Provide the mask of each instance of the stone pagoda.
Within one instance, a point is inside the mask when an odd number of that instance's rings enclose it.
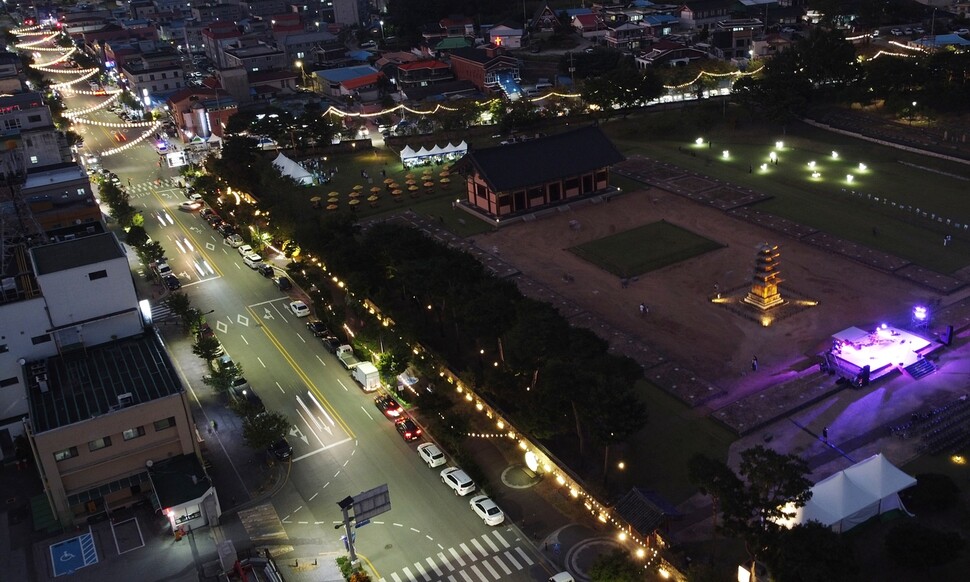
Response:
[[[755,264],[751,289],[743,301],[762,310],[767,310],[782,305],[784,301],[778,289],[779,285],[782,281],[779,269],[780,265],[778,247],[770,245],[766,242],[759,246]]]

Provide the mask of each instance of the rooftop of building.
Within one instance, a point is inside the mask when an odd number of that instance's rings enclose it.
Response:
[[[180,393],[183,388],[163,344],[155,333],[146,333],[86,349],[73,351],[41,361],[29,362],[25,364],[28,387],[27,391],[32,425],[35,433],[40,433],[76,423],[132,406]]]
[[[28,172],[27,178],[21,190],[27,190],[34,188],[43,187],[72,181],[82,179],[87,180],[87,177],[83,169],[75,163],[66,163],[31,171]]]
[[[204,469],[195,455],[186,454],[154,462],[149,469],[149,474],[160,505],[163,509],[181,505],[201,498],[212,485]]]
[[[66,241],[34,247],[31,251],[31,255],[35,273],[39,276],[101,262],[112,259],[122,258],[126,255],[115,235],[111,233],[105,233]]]

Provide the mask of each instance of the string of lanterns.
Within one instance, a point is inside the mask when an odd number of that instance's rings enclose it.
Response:
[[[79,116],[101,110],[108,106],[119,99],[121,95],[121,91],[115,91],[109,98],[98,104],[84,109],[64,111],[63,116],[74,120]]]
[[[59,36],[59,33],[55,33],[47,36],[41,39],[25,43],[14,44],[15,48],[22,49],[26,50],[31,49],[36,45],[40,45],[53,40]]]
[[[157,129],[162,126],[161,122],[154,122],[148,130],[135,139],[121,146],[101,152],[100,155],[103,157],[114,155],[135,146],[154,134]]]
[[[107,122],[97,121],[78,117],[71,120],[75,123],[110,128],[130,128],[151,127],[161,123],[157,121],[127,122],[129,123],[113,122]]]
[[[20,36],[27,36],[43,34],[47,34],[47,30],[41,30],[46,25],[40,24],[34,26],[25,28],[17,29],[12,30],[11,33]]]
[[[36,69],[43,70],[42,67],[46,67],[63,62],[69,59],[74,53],[78,51],[78,47],[72,47],[69,51],[56,59],[41,64],[35,63],[31,66]],[[50,72],[73,72],[73,69],[56,69]]]
[[[78,78],[74,80],[66,82],[59,83],[51,85],[51,89],[57,89],[68,88],[74,85],[82,82],[92,77],[98,73],[98,69],[87,69],[88,72],[82,75]]]
[[[691,86],[705,76],[709,77],[718,78],[729,77],[733,76],[737,77],[752,76],[761,72],[764,67],[763,65],[754,71],[748,72],[739,71],[724,73],[710,73],[702,70],[693,80],[679,85],[663,85],[664,89],[673,90],[682,89]]]

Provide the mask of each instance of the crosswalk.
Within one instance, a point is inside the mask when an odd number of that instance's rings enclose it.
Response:
[[[165,189],[179,188],[184,181],[184,178],[174,177],[167,177],[157,181],[153,180],[129,184],[123,181],[122,186],[134,197],[149,194],[153,191]]]
[[[504,579],[516,572],[533,565],[533,561],[522,547],[509,543],[498,529],[449,548],[390,574],[381,578],[379,582],[493,582]]]
[[[164,303],[156,303],[151,306],[151,315],[152,321],[157,322],[168,318],[174,315],[171,309]]]

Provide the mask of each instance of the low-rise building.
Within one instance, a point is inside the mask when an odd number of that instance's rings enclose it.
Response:
[[[44,232],[76,225],[99,223],[103,215],[92,191],[90,181],[85,171],[74,162],[28,171],[25,183],[20,186],[20,195],[26,202],[33,218]]]
[[[517,81],[519,77],[519,60],[507,54],[499,47],[488,45],[480,48],[458,48],[451,51],[449,57],[452,70],[456,80],[467,80],[474,84],[478,90],[486,94],[501,91],[501,83],[500,76],[504,75]]]

